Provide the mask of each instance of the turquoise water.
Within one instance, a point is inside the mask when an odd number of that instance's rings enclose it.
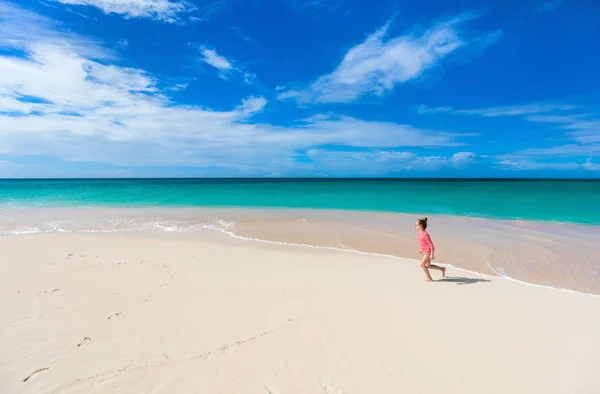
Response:
[[[441,214],[503,219],[516,219],[567,222],[600,225],[600,181],[594,180],[440,180],[354,179],[332,180],[264,179],[113,179],[82,180],[70,179],[66,180],[0,180],[0,208],[94,206],[146,207],[152,206],[239,207],[280,207],[402,212],[420,214]]]

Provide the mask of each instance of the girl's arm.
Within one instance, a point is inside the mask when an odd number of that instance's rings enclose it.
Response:
[[[430,257],[432,261],[434,257],[434,245],[428,233],[426,236],[426,240],[428,243],[431,249],[431,255]]]

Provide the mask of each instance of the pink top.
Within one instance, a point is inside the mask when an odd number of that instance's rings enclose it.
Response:
[[[418,237],[422,254],[432,254],[434,250],[434,246],[429,235],[426,231],[421,231],[418,233]]]

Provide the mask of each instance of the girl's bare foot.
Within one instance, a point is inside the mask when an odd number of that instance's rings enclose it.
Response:
[[[432,282],[432,279],[430,278],[425,278],[424,281],[427,282]]]
[[[446,269],[446,267],[442,267],[441,269],[442,273],[442,277],[445,277]]]

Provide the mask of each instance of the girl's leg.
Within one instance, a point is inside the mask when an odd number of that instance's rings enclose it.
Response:
[[[429,255],[423,255],[421,263],[421,267],[423,270],[427,278],[424,280],[429,282],[433,280],[432,279],[428,269],[428,266],[430,266],[430,259]]]
[[[438,270],[442,272],[442,277],[445,277],[446,268],[445,267],[441,267],[434,265],[431,264],[431,260],[429,258],[425,268]]]

